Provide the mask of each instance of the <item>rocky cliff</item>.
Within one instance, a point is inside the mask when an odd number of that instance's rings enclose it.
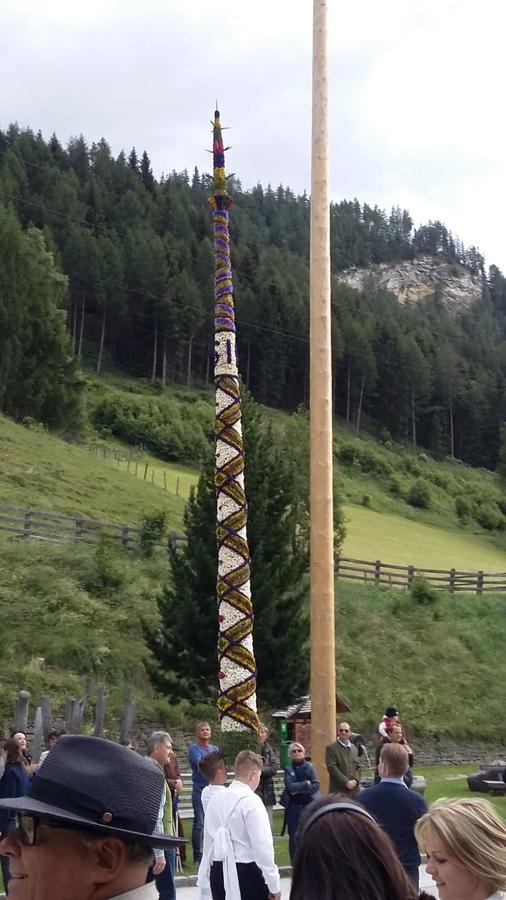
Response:
[[[395,294],[401,302],[417,301],[437,292],[449,306],[462,309],[466,308],[482,297],[482,280],[480,276],[474,276],[458,263],[441,258],[429,256],[421,256],[413,260],[407,260],[396,263],[384,263],[363,268],[350,268],[339,273],[339,279],[357,290],[362,290],[368,284],[388,290]]]

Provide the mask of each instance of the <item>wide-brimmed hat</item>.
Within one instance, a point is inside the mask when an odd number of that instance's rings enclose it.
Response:
[[[69,735],[60,738],[35,774],[29,794],[25,796],[0,800],[0,807],[7,807],[15,811],[60,821],[64,828],[66,824],[103,834],[115,835],[127,841],[141,841],[155,848],[167,849],[186,842],[179,837],[154,834],[164,787],[164,776],[153,761],[142,757],[130,749],[100,738]]]

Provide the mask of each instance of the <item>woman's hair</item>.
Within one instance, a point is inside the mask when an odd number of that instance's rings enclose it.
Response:
[[[290,755],[291,755],[294,749],[301,749],[305,754],[305,749],[302,743],[301,743],[297,741],[293,741],[289,746],[288,751]]]
[[[333,794],[310,804],[302,815],[299,833],[299,841],[294,860],[290,900],[416,900],[416,893],[398,858],[392,843],[369,813],[357,804],[349,801],[339,802]]]
[[[6,754],[5,764],[18,763],[25,763],[25,758],[17,742],[12,738],[5,742],[4,746],[4,750]]]
[[[442,844],[441,850],[456,858],[464,867],[472,872],[476,877],[493,886],[494,891],[506,891],[506,826],[490,802],[486,800],[477,798],[448,799],[444,798],[435,802],[427,813],[418,820],[415,827],[415,836],[420,844],[424,844],[426,832],[431,832]]]

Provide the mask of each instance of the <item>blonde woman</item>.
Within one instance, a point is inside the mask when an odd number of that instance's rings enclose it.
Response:
[[[440,900],[506,900],[506,826],[490,802],[479,798],[442,799],[433,804],[428,813],[420,818],[415,827],[415,836],[428,855],[427,871],[432,877],[438,889]]]

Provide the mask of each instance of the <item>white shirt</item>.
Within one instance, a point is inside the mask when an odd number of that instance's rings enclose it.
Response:
[[[226,790],[215,793],[208,806],[204,821],[204,833],[203,856],[199,869],[197,884],[201,898],[210,896],[209,878],[212,861],[222,861],[224,878],[226,900],[241,900],[235,863],[248,863],[255,862],[261,871],[270,893],[277,893],[281,890],[279,871],[275,862],[272,834],[267,811],[261,799],[245,784],[235,779]]]
[[[141,886],[137,888],[110,899],[112,900],[157,900],[158,894],[154,880],[153,882]]]
[[[225,785],[217,785],[209,784],[202,790],[201,799],[202,804],[205,815],[208,806],[213,796],[221,791],[225,790]]]

